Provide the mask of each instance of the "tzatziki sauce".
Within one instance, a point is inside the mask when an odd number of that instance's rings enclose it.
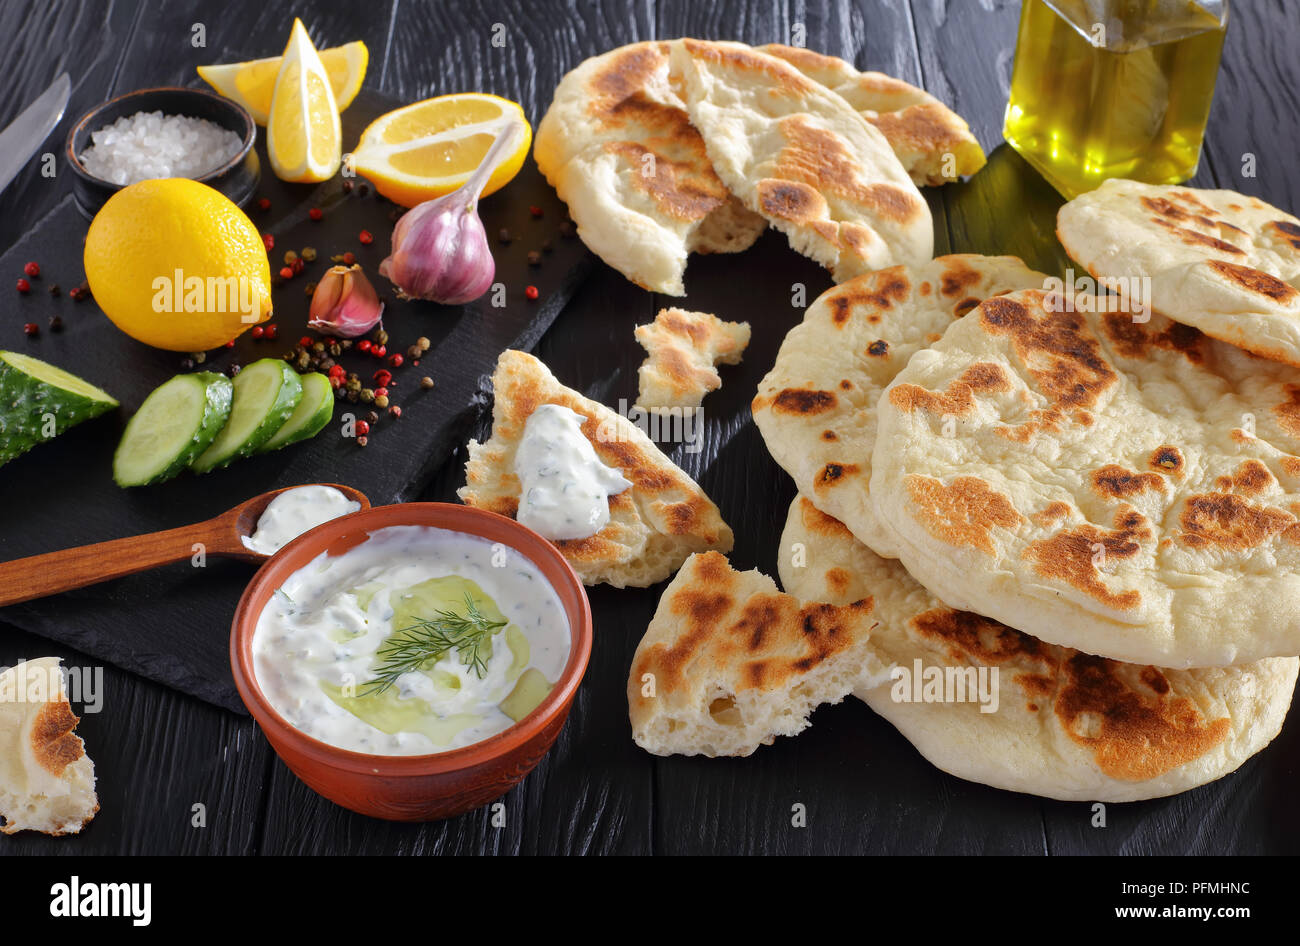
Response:
[[[571,630],[559,596],[538,567],[523,553],[474,535],[427,526],[395,526],[374,530],[365,541],[339,555],[321,554],[288,577],[260,613],[252,641],[255,677],[269,703],[286,721],[306,734],[338,748],[378,755],[410,755],[436,753],[478,742],[510,727],[541,703],[562,674],[571,650]],[[440,634],[460,626],[438,622],[469,615],[502,625],[483,637],[476,664],[454,647],[398,673],[393,672],[395,648],[434,627]]]
[[[633,485],[620,471],[605,465],[581,430],[585,417],[564,406],[542,403],[528,418],[515,457],[515,472],[521,483],[521,496],[516,520],[551,540],[587,538],[601,531],[609,521],[609,497],[621,493]]]
[[[252,551],[272,556],[295,538],[324,523],[359,510],[360,502],[350,499],[336,488],[322,485],[308,485],[288,490],[273,498],[260,516],[253,534],[242,537],[243,544]]]

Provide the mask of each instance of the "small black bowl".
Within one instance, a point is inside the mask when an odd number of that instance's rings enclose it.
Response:
[[[162,111],[164,115],[182,115],[208,120],[241,136],[244,144],[238,154],[224,165],[197,179],[219,191],[242,207],[254,193],[260,178],[260,164],[254,145],[258,129],[249,112],[242,106],[211,91],[176,87],[162,87],[134,91],[104,102],[83,115],[70,130],[65,149],[65,156],[74,174],[74,196],[78,209],[88,219],[92,218],[109,198],[124,187],[91,175],[80,160],[80,155],[91,143],[91,134],[123,117],[128,117],[138,112]]]

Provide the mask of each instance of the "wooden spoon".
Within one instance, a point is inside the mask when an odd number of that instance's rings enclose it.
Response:
[[[294,486],[258,495],[214,518],[195,524],[159,532],[87,545],[0,563],[0,607],[82,587],[188,559],[196,553],[195,545],[202,543],[204,554],[259,563],[270,557],[244,546],[243,538],[252,534],[262,513],[273,498]],[[357,489],[339,484],[319,484],[337,489],[364,509],[371,507],[368,498]]]

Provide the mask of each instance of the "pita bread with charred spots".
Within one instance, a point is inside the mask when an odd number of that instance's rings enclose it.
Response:
[[[1057,234],[1070,256],[1100,280],[1115,280],[1117,288],[1128,289],[1134,280],[1149,279],[1150,304],[1158,313],[1265,358],[1300,367],[1300,219],[1265,202],[1230,190],[1204,190],[1115,179],[1063,205],[1058,213]]]
[[[639,746],[656,755],[746,756],[780,736],[794,736],[809,725],[808,715],[820,704],[842,701],[869,660],[867,646],[876,621],[870,599],[838,606],[805,603],[779,591],[772,579],[756,571],[736,572],[723,555],[711,552],[691,556],[665,591],[633,659],[628,682],[629,715],[635,740]]]
[[[46,657],[22,662],[0,673],[0,819],[0,832],[11,834],[28,829],[52,835],[77,834],[94,817],[99,807],[95,791],[94,765],[85,752],[83,741],[72,731],[79,721],[67,699],[59,657]]]
[[[987,163],[984,152],[965,120],[924,90],[879,72],[861,72],[846,60],[801,48],[777,44],[758,46],[759,51],[786,61],[812,80],[834,91],[884,134],[895,154],[917,186],[941,185],[975,173]]]
[[[870,500],[871,458],[876,440],[878,399],[884,390],[915,353],[941,338],[946,329],[986,298],[1010,291],[1044,285],[1045,275],[1029,269],[1018,258],[960,254],[940,257],[923,265],[890,267],[846,282],[827,291],[809,306],[802,322],[787,334],[773,366],[760,383],[751,407],[755,422],[771,455],[793,478],[799,491],[824,512],[842,521],[864,542],[881,555],[896,556],[889,533],[876,523]]]
[[[986,617],[951,609],[912,578],[899,563],[876,556],[841,523],[817,510],[805,497],[796,497],[788,516],[777,557],[784,590],[801,599],[841,605],[869,597],[875,603],[870,665],[883,665],[884,672],[863,672],[853,693],[890,722],[935,766],[960,778],[1004,789],[1071,801],[1125,802],[1180,793],[1231,773],[1278,735],[1290,705],[1300,663],[1295,657],[1271,658],[1230,668],[1175,670],[1117,662],[1045,643]],[[925,672],[936,667],[953,686],[945,702],[903,701],[894,696],[915,694],[892,668],[915,674],[917,660]],[[976,696],[979,672],[991,680],[995,670],[996,711],[984,712]]]
[[[1144,322],[1100,297],[1067,312],[1060,297],[1038,290],[1023,290],[987,299],[928,349],[915,353],[881,398],[869,490],[874,514],[909,572],[950,606],[983,614],[1051,643],[1134,663],[1177,668],[1233,665],[1300,653],[1300,389],[1294,369],[1249,354],[1156,314]]]
[[[609,523],[589,538],[553,541],[586,585],[606,583],[619,587],[645,587],[668,578],[690,554],[708,550],[730,551],[734,535],[709,497],[640,430],[623,416],[561,384],[540,360],[524,352],[507,350],[500,356],[492,380],[495,399],[491,437],[486,443],[469,442],[465,484],[457,495],[466,504],[515,518],[520,501],[520,482],[514,471],[515,454],[529,416],[541,403],[565,406],[585,418],[581,430],[602,463],[621,472],[634,485],[609,498]]]
[[[684,274],[690,252],[738,252],[750,246],[766,227],[765,219],[745,209],[716,175],[669,72],[668,44],[642,41],[584,61],[562,79],[536,132],[534,156],[539,168],[564,201],[584,243],[603,260],[641,288],[674,296],[684,295]]]
[[[639,390],[637,406],[647,410],[700,407],[705,394],[719,388],[722,383],[716,364],[739,364],[750,338],[750,323],[726,322],[709,313],[667,308],[660,311],[653,322],[636,327],[634,334],[638,343],[647,350],[648,358],[638,370]]]
[[[837,94],[808,78],[787,62],[741,44],[681,39],[670,44],[671,71],[682,78],[684,101],[717,175],[748,209],[761,214],[788,238],[793,248],[830,269],[837,283],[869,271],[901,263],[919,264],[933,257],[933,226],[929,208],[883,135]]]

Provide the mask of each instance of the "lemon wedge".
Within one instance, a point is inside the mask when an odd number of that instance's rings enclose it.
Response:
[[[333,176],[341,162],[341,125],[337,105],[328,76],[301,20],[296,19],[276,80],[267,132],[267,148],[272,167],[278,178],[292,182],[320,182]]]
[[[283,58],[277,56],[238,63],[196,67],[199,76],[221,95],[237,102],[247,108],[258,125],[265,126],[269,119],[276,80]],[[342,46],[319,50],[319,57],[328,75],[339,111],[345,111],[355,98],[363,83],[368,65],[368,48],[363,41],[353,41]]]
[[[518,173],[529,150],[532,134],[521,107],[513,101],[484,93],[457,93],[420,101],[380,116],[364,131],[359,144],[349,159],[349,167],[369,180],[382,195],[407,208],[450,192],[463,184],[481,162],[498,135],[513,124],[520,123],[524,130],[513,150],[495,170],[482,193],[487,196],[505,185]]]

